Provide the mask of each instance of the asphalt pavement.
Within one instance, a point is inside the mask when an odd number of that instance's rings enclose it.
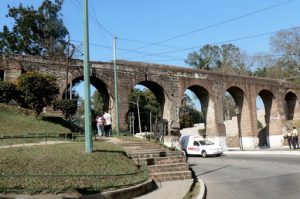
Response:
[[[241,151],[239,150],[230,150],[220,157],[211,157],[207,158],[195,157],[190,157],[189,162],[198,177],[203,179],[207,187],[207,199],[216,199],[220,198],[225,199],[237,199],[241,198],[245,199],[262,198],[266,199],[295,198],[300,198],[300,150],[286,149],[275,150],[273,149],[264,149],[262,150]]]

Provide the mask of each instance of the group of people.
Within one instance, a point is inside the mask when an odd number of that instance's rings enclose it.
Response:
[[[299,149],[298,136],[298,132],[295,126],[293,126],[293,130],[291,130],[287,128],[284,129],[284,133],[283,135],[286,140],[287,138],[288,145],[289,143],[289,146],[290,150],[293,146],[294,149]]]
[[[111,114],[110,114],[106,111],[103,115],[101,114],[96,117],[96,121],[98,134],[98,137],[100,137],[104,134],[106,137],[110,137],[111,135],[112,125],[111,127],[112,121],[112,119]]]

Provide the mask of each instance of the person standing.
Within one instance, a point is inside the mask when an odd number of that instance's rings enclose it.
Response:
[[[295,126],[293,126],[292,135],[292,140],[293,138],[292,144],[293,142],[293,148],[296,149],[296,148],[299,149],[298,136],[298,132]]]
[[[111,114],[109,114],[106,110],[103,116],[105,120],[104,128],[105,134],[106,137],[110,137],[111,135],[112,126],[111,128],[112,120]]]
[[[96,119],[97,125],[98,137],[101,137],[102,135],[104,123],[105,121],[102,115],[103,114],[101,114],[97,116]]]
[[[289,129],[288,127],[287,132],[288,130],[287,135],[287,139],[289,146],[290,150],[293,145],[292,134],[292,133]]]

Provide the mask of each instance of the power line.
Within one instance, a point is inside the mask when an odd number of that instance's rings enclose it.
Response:
[[[273,8],[287,4],[292,2],[296,0],[289,0],[277,4],[271,5],[271,6],[256,10],[252,12],[241,15],[237,17],[232,18],[210,25],[204,27],[188,32],[177,35],[166,39],[155,42],[151,44],[145,45],[139,48],[138,48],[134,50],[138,50],[143,49],[152,45],[154,45],[162,43],[182,37],[198,32],[206,30],[223,24],[227,23],[243,18],[259,13]]]
[[[89,1],[93,11],[95,15],[94,16],[96,23],[98,26],[98,27],[102,29],[108,34],[112,37],[113,37],[113,34],[106,28],[105,27],[102,23],[101,24],[97,18],[96,13],[94,7],[92,3],[92,1]]]
[[[168,61],[181,60],[185,60],[185,58],[174,57],[170,56],[160,56],[164,54],[177,52],[181,51],[185,51],[189,50],[196,49],[203,47],[205,45],[200,45],[198,46],[192,47],[179,49],[177,50],[169,51],[158,53],[141,52],[139,51],[128,49],[121,48],[117,48],[118,50],[126,52],[133,52],[138,54],[142,54],[143,56],[134,57],[130,58],[127,58],[127,60],[131,60],[133,59],[146,57],[150,56],[157,57],[166,58],[170,58],[166,60],[150,60],[153,61]],[[208,45],[218,45],[231,42],[237,41],[254,38],[268,35],[276,33],[281,31],[283,30],[278,30],[280,31],[275,31],[264,33],[247,36],[229,40],[218,42],[212,43]],[[103,48],[110,49],[111,51],[112,47],[110,46],[106,46],[102,44],[90,43],[90,45],[91,45]],[[82,43],[82,41],[76,40],[70,40],[72,41]],[[293,29],[296,27],[291,27],[293,28],[284,29],[287,30]]]
[[[224,41],[212,43],[209,45],[217,45],[231,42],[243,40],[257,37],[264,36],[276,33],[281,31],[283,30],[278,30],[280,31],[275,31],[264,33],[252,35],[238,38]],[[155,56],[164,54],[177,52],[181,51],[185,51],[189,50],[196,49],[203,47],[205,45],[198,45],[200,46],[188,47],[190,48],[185,48],[169,51],[162,52],[158,53],[151,54],[150,56]],[[146,56],[138,56],[136,57],[129,58],[127,59],[131,59],[142,58]],[[295,28],[295,27],[291,28],[285,29],[287,30]]]
[[[128,52],[133,52],[139,54],[141,54],[145,56],[151,56],[151,53],[142,52],[134,50],[121,48],[118,48],[116,49],[121,51]],[[112,50],[112,47],[107,45],[92,43],[90,42],[89,44],[93,46],[95,46],[103,48]],[[181,58],[169,56],[156,56],[159,57],[164,58],[175,59],[179,59]],[[78,40],[70,40],[74,42],[82,43],[82,41]]]
[[[131,39],[121,37],[117,37],[121,40],[128,41],[130,42],[141,43],[145,44],[158,46],[163,47],[177,49],[179,49],[183,47],[173,46],[171,45],[157,44],[153,42],[144,41]]]
[[[100,23],[96,16],[93,15],[89,12],[88,14],[93,21],[99,28],[99,29],[104,31],[112,37],[113,37],[113,34],[106,28],[105,27],[102,23]],[[81,6],[82,6],[80,2],[78,1],[80,0],[73,0],[69,1],[81,12],[82,10]],[[92,1],[89,1],[91,6],[94,13],[96,13],[93,5],[91,2]]]

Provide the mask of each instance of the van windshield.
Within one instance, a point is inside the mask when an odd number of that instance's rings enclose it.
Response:
[[[203,140],[199,141],[201,145],[213,145],[214,143],[208,140]]]

